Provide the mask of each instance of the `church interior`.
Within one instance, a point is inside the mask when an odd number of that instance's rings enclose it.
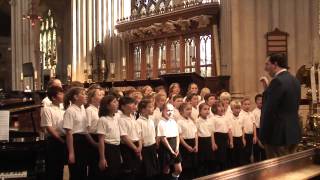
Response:
[[[320,176],[320,1],[316,0],[0,0],[0,167],[0,179],[85,179],[202,179],[316,179]],[[265,157],[256,157],[256,145],[261,155],[264,148],[257,135],[256,128],[259,129],[254,112],[258,107],[257,101],[273,78],[265,70],[266,59],[273,54],[282,54],[287,58],[288,72],[297,78],[301,85],[301,96],[298,114],[302,136],[297,152],[286,156],[269,159]],[[215,148],[209,144],[209,151],[199,148],[206,136],[202,133],[200,120],[203,106],[209,106],[208,117],[215,116],[214,107],[218,107],[221,101],[225,115],[239,102],[242,109],[239,116],[248,112],[253,119],[251,126],[254,142],[245,141],[244,124],[241,133],[242,140],[240,150],[236,152],[232,122],[227,133],[231,138]],[[172,134],[174,130],[161,132],[161,124],[164,112],[170,111],[169,105],[174,107],[173,116],[177,126],[178,152],[168,170],[170,175],[164,175],[167,166],[165,156],[161,154],[161,145],[175,151],[171,146],[171,136],[160,136],[161,133]],[[116,97],[117,106],[111,120],[119,118],[119,144],[114,145],[114,132],[107,132],[111,121],[107,123],[108,127],[103,123],[102,118],[112,111],[111,104],[106,105],[102,111],[103,103],[109,96]],[[114,158],[109,160],[110,137],[112,146],[120,154],[118,162],[121,167],[117,175],[113,175]],[[70,110],[76,103],[80,104],[79,114],[75,113],[73,117],[81,117],[80,113],[85,112],[84,123],[75,118],[72,128],[66,113],[74,113]],[[122,119],[132,99],[135,106],[129,116],[137,120],[129,123],[127,129],[120,126],[127,122]],[[152,104],[152,111],[146,116],[154,122],[151,127],[143,124],[144,113],[148,113],[148,102]],[[81,94],[72,94],[74,90],[83,91],[88,101],[81,104]],[[154,149],[148,149],[146,135],[152,136]],[[217,153],[225,144],[224,158],[220,163]],[[85,132],[76,133],[75,128],[78,120]],[[96,107],[95,114],[88,118],[88,109],[92,106]],[[187,119],[191,117],[192,125],[179,122],[178,118]],[[62,164],[47,156],[56,151],[56,159],[62,159]],[[151,158],[154,164],[157,160],[159,168],[148,168]],[[200,158],[212,152],[214,160]],[[195,137],[187,138],[193,132],[191,126],[195,128]],[[194,150],[187,143],[193,138]],[[219,136],[212,136],[216,143],[220,142]],[[61,105],[60,110],[54,109],[54,103]],[[203,128],[211,132],[211,124]],[[61,99],[57,98],[59,93],[65,94]],[[91,131],[91,125],[97,126],[95,131]],[[86,177],[79,175],[83,170]],[[214,103],[208,102],[212,96]],[[244,107],[245,102],[249,102],[248,107]],[[72,161],[71,154],[77,157]],[[154,150],[155,155],[152,159],[151,154]],[[190,107],[189,115],[185,111]],[[213,129],[217,130],[217,124]]]

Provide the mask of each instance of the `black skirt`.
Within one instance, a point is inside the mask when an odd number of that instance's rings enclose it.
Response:
[[[211,137],[199,137],[198,140],[198,159],[199,163],[207,161],[211,161],[214,160],[214,151],[212,149]]]
[[[121,160],[120,145],[116,145],[110,144],[105,143],[105,157],[108,165],[104,173],[109,177],[118,177],[121,171]]]
[[[156,143],[152,145],[145,147],[143,147],[142,152],[143,159],[142,160],[142,173],[144,177],[152,177],[158,174],[159,174],[159,161],[157,155]]]
[[[126,173],[138,173],[141,167],[141,161],[140,159],[132,149],[125,144],[120,144],[121,155],[123,159],[123,169],[125,172]],[[138,146],[138,141],[137,141],[133,143],[136,144],[134,145]]]
[[[181,162],[181,157],[179,152],[178,156],[173,155],[165,146],[161,141],[160,145],[159,150],[159,160],[161,168],[164,168],[162,167],[173,165]],[[177,145],[176,142],[176,137],[171,137],[173,138],[167,138],[167,140],[172,149],[175,150]]]
[[[215,143],[217,144],[218,148],[215,152],[215,160],[218,162],[222,163],[226,163],[227,159],[227,155],[228,139],[228,133],[224,133],[216,132],[214,133]]]
[[[193,152],[189,152],[183,145],[180,145],[180,150],[182,162],[182,166],[185,168],[193,168],[197,167],[198,161],[197,156],[198,154]],[[184,141],[190,146],[193,148],[195,145],[195,139],[185,139]]]

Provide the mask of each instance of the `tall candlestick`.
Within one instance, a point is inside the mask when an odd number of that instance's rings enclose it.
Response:
[[[71,64],[68,64],[67,67],[67,76],[70,77],[71,77]]]
[[[310,70],[311,89],[312,97],[312,102],[315,103],[317,102],[316,89],[315,74],[315,68],[313,65]]]
[[[21,72],[20,80],[23,81],[24,79],[23,72]]]
[[[124,56],[122,59],[122,66],[126,66],[126,58]]]
[[[115,63],[110,63],[110,73],[113,75],[115,71]]]

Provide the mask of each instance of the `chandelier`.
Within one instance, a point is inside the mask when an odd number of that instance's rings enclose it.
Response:
[[[43,20],[42,16],[36,14],[35,10],[34,6],[35,8],[35,1],[33,0],[31,0],[30,5],[30,7],[27,14],[25,15],[23,15],[22,19],[25,20],[26,20],[30,21],[32,26],[36,26],[35,25],[37,21],[41,21]]]

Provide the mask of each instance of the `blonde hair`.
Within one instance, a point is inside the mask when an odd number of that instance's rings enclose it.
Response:
[[[231,94],[227,92],[222,92],[219,97],[220,100],[231,100]]]
[[[209,88],[205,87],[201,89],[200,94],[201,98],[203,99],[205,95],[212,93],[211,92]]]
[[[232,102],[231,100],[230,107],[233,108],[241,108],[241,102],[238,100],[233,100]]]

